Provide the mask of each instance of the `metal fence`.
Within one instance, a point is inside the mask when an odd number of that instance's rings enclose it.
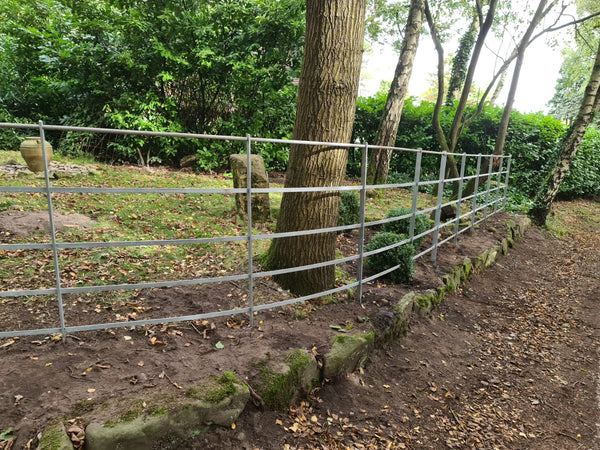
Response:
[[[21,330],[1,331],[0,338],[61,333],[63,339],[70,333],[85,331],[199,320],[248,313],[251,323],[255,312],[301,302],[356,288],[358,301],[362,298],[363,285],[396,270],[399,265],[367,277],[363,276],[364,260],[370,256],[411,242],[416,239],[431,235],[431,246],[415,255],[414,260],[430,253],[431,261],[436,262],[438,247],[449,241],[456,242],[460,234],[473,229],[475,225],[501,210],[505,207],[510,167],[510,157],[486,155],[450,154],[417,149],[371,146],[367,144],[301,141],[232,136],[155,132],[48,125],[41,123],[37,124],[0,123],[1,128],[38,130],[45,156],[45,135],[47,131],[74,132],[129,135],[207,140],[240,141],[245,143],[247,155],[248,173],[251,173],[253,147],[258,143],[290,145],[317,145],[358,150],[362,153],[360,184],[328,187],[254,188],[248,175],[246,188],[210,189],[188,188],[143,188],[65,187],[53,186],[45,157],[45,187],[0,186],[0,193],[37,193],[46,195],[50,227],[50,243],[0,244],[0,253],[18,250],[52,250],[56,288],[42,289],[8,290],[4,286],[0,291],[0,298],[42,295],[55,297],[58,309],[58,322],[55,327]],[[245,235],[189,239],[95,242],[57,242],[52,193],[92,194],[246,194],[247,208],[247,229]],[[236,241],[247,243],[248,266],[245,274],[230,275],[171,281],[66,287],[61,281],[60,251],[67,249],[87,249],[109,247],[131,247],[219,243]],[[68,325],[65,320],[63,295],[196,285],[239,280],[247,280],[247,303],[245,307],[199,314],[120,322],[79,325]],[[260,234],[253,232],[252,208],[253,193],[324,192],[357,191],[360,197],[360,220],[357,224],[284,233]],[[341,232],[358,229],[359,236],[357,254],[315,264],[270,271],[254,271],[253,243],[261,240],[321,233]],[[357,261],[356,282],[313,294],[264,304],[254,304],[254,283],[256,279],[332,265],[349,263]],[[367,165],[369,150],[384,149],[415,155],[414,178],[410,182],[367,186]],[[412,212],[404,216],[368,221],[365,216],[368,189],[405,189],[412,190]],[[410,218],[410,234],[404,241],[372,251],[364,251],[365,228]],[[419,189],[426,186],[437,191],[435,206],[419,210],[417,204]],[[427,157],[439,158],[437,176],[433,179],[422,180],[422,160]],[[433,217],[433,227],[419,234],[414,234],[416,215],[425,214]],[[451,155],[460,163],[460,177],[445,179],[448,157]],[[458,198],[444,202],[444,189],[450,183],[458,183]],[[446,221],[442,221],[442,208],[449,206],[456,208],[456,216]],[[473,194],[462,197],[463,185],[470,180],[475,181]],[[451,230],[450,236],[442,237],[441,230]],[[461,221],[469,225],[460,227]],[[468,166],[471,174],[466,174]]]

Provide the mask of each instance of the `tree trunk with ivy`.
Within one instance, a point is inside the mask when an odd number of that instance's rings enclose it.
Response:
[[[444,100],[444,52],[439,34],[427,1],[425,5],[425,13],[430,32],[438,57],[438,94],[432,118],[432,125],[441,150],[450,153],[455,151],[459,137],[464,125],[463,120],[469,94],[477,64],[488,33],[492,26],[498,1],[490,0],[485,18],[481,6],[477,3],[478,22],[480,25],[460,96],[449,132],[446,134],[441,126],[440,117]],[[447,161],[447,177],[458,178],[459,174],[458,166],[454,157],[449,155]],[[458,190],[458,182],[454,187],[455,196]]]
[[[536,198],[533,206],[528,213],[533,222],[541,226],[545,224],[553,202],[557,195],[561,184],[565,177],[580,145],[587,128],[600,109],[600,44],[599,42],[594,64],[577,117],[569,129],[562,143],[556,164]]]
[[[424,0],[411,0],[404,36],[398,61],[388,95],[376,138],[375,145],[380,146],[394,146],[401,117],[405,97],[407,92],[422,26],[424,10]],[[370,153],[367,182],[371,184],[385,184],[387,181],[392,151],[387,149],[373,149]]]
[[[365,12],[366,5],[365,0],[348,2],[341,0],[308,0],[306,7],[306,36],[293,139],[326,142],[350,142],[356,105],[363,48]],[[341,185],[344,178],[348,152],[344,149],[323,145],[295,145],[291,146],[285,187],[328,187]],[[337,225],[340,196],[339,192],[325,192],[284,193],[277,225],[277,233],[332,227]],[[277,269],[313,264],[335,259],[336,232],[274,239],[265,260],[266,267]],[[275,278],[283,287],[300,296],[332,288],[335,282],[335,266],[331,266],[279,275]]]
[[[456,54],[452,61],[452,68],[448,86],[448,91],[446,95],[446,106],[452,106],[456,97],[460,92],[460,90],[465,80],[467,69],[471,54],[477,35],[479,20],[479,16],[474,16],[467,30],[460,40]]]

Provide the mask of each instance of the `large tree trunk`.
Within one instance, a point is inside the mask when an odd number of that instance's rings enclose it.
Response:
[[[308,0],[306,8],[306,33],[304,53],[299,89],[297,111],[292,139],[328,142],[350,142],[356,105],[363,48],[364,26],[366,2],[362,0],[348,2],[344,0]],[[347,160],[347,150],[328,146],[302,145],[292,145],[284,187],[337,186],[343,182]],[[284,193],[276,232],[288,232],[337,226],[340,195],[338,191],[312,193]],[[274,239],[268,258],[269,266],[273,268],[286,268],[311,264],[335,259],[336,232]],[[335,279],[335,266],[331,266],[280,275],[275,278],[283,287],[301,295],[320,291],[333,287]]]
[[[423,20],[424,0],[411,0],[404,36],[399,57],[394,76],[388,95],[376,139],[375,145],[393,147],[395,142],[410,78],[417,49]],[[387,180],[392,150],[386,149],[373,149],[370,154],[367,180],[368,184],[385,184]]]
[[[534,201],[534,205],[528,213],[533,221],[540,226],[545,224],[553,202],[576,154],[587,128],[600,109],[600,41],[598,48],[592,72],[590,76],[578,114],[574,122],[568,131],[562,143],[557,161],[554,168]]]

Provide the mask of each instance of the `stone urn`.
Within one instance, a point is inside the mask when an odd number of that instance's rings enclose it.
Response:
[[[36,173],[44,171],[44,165],[41,138],[39,137],[27,137],[20,143],[20,152],[28,167],[31,171]],[[51,160],[53,155],[52,147],[50,143],[46,141],[45,143],[46,151],[46,158],[48,164]]]

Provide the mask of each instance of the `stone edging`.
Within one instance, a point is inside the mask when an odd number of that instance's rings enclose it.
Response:
[[[249,381],[252,386],[236,379],[234,373],[226,372],[219,378],[214,378],[187,390],[184,395],[174,398],[172,394],[156,393],[154,400],[145,398],[143,411],[135,407],[135,400],[128,399],[126,404],[114,404],[114,409],[122,412],[110,421],[92,421],[85,429],[86,450],[99,450],[119,448],[128,449],[146,449],[166,438],[172,444],[208,430],[211,424],[231,426],[250,401],[259,406],[270,408],[285,408],[306,395],[325,380],[334,380],[355,370],[364,364],[374,347],[398,338],[405,334],[413,315],[425,316],[430,314],[442,301],[446,293],[454,292],[472,273],[480,274],[501,256],[506,254],[532,224],[526,216],[506,221],[507,235],[496,245],[477,256],[474,261],[467,257],[451,272],[442,277],[443,285],[420,294],[412,291],[399,300],[385,319],[376,321],[373,330],[367,334],[334,336],[330,351],[324,355],[314,355],[304,350],[291,351],[257,363],[253,368],[254,375]],[[73,445],[62,422],[58,421],[46,428],[40,440],[39,450],[73,450]]]

